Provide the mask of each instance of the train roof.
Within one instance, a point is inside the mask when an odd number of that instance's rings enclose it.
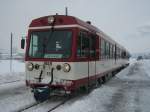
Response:
[[[81,28],[89,31],[95,33],[106,40],[112,43],[112,44],[116,44],[119,48],[125,50],[127,53],[127,51],[123,46],[119,44],[107,35],[102,31],[96,27],[84,21],[79,19],[79,18],[71,16],[61,15],[48,15],[50,16],[46,16],[42,17],[32,20],[31,24],[29,25],[29,29],[34,29],[42,27],[48,28],[49,26],[53,26],[52,25],[48,23],[48,17],[53,16],[55,19],[55,26],[61,25],[65,26],[70,25],[72,25],[72,27],[79,27]]]

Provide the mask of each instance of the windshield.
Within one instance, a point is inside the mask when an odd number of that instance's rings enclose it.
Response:
[[[32,32],[31,35],[29,51],[29,56],[33,58],[68,58],[71,54],[71,44],[72,36],[71,38],[72,34],[71,31],[65,31],[59,30],[61,31],[57,30],[59,31],[46,31]]]

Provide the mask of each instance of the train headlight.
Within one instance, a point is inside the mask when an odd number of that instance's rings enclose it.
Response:
[[[32,71],[34,67],[35,66],[31,63],[28,63],[27,65],[27,69],[30,71]]]
[[[53,16],[49,16],[48,19],[48,23],[50,24],[54,23],[55,18]]]
[[[63,71],[65,72],[69,72],[71,68],[69,64],[68,63],[64,63],[66,64],[63,64]]]

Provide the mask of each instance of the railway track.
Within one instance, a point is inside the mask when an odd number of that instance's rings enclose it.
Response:
[[[29,105],[19,110],[16,111],[18,112],[22,112],[31,108],[39,104],[41,104],[36,102],[34,103]]]
[[[69,97],[59,97],[55,96],[43,102],[36,102],[20,109],[16,111],[19,112],[28,112],[37,111],[50,112],[54,110],[65,103],[66,102],[71,98]]]
[[[68,101],[70,98],[66,99],[59,104],[47,111],[50,112],[54,110]]]

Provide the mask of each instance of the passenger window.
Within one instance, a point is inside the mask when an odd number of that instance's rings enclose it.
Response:
[[[104,59],[105,57],[105,42],[102,38],[101,40],[101,59]]]
[[[109,57],[109,43],[107,41],[105,44],[105,53],[107,60]]]
[[[96,56],[96,35],[95,37],[94,35],[90,37],[90,57],[95,58]]]
[[[110,56],[109,56],[111,60],[112,56],[112,45],[110,43],[109,47],[110,45],[109,49],[110,47],[109,51],[111,52],[109,52]]]
[[[115,43],[114,54],[115,61],[117,58],[117,47]]]
[[[89,43],[90,45],[89,41],[89,37],[88,39],[87,33],[80,33],[78,39],[77,47],[78,45],[77,50],[77,56],[80,57],[88,57],[89,55]]]
[[[121,49],[117,48],[117,59],[121,58],[120,57],[120,50]]]

